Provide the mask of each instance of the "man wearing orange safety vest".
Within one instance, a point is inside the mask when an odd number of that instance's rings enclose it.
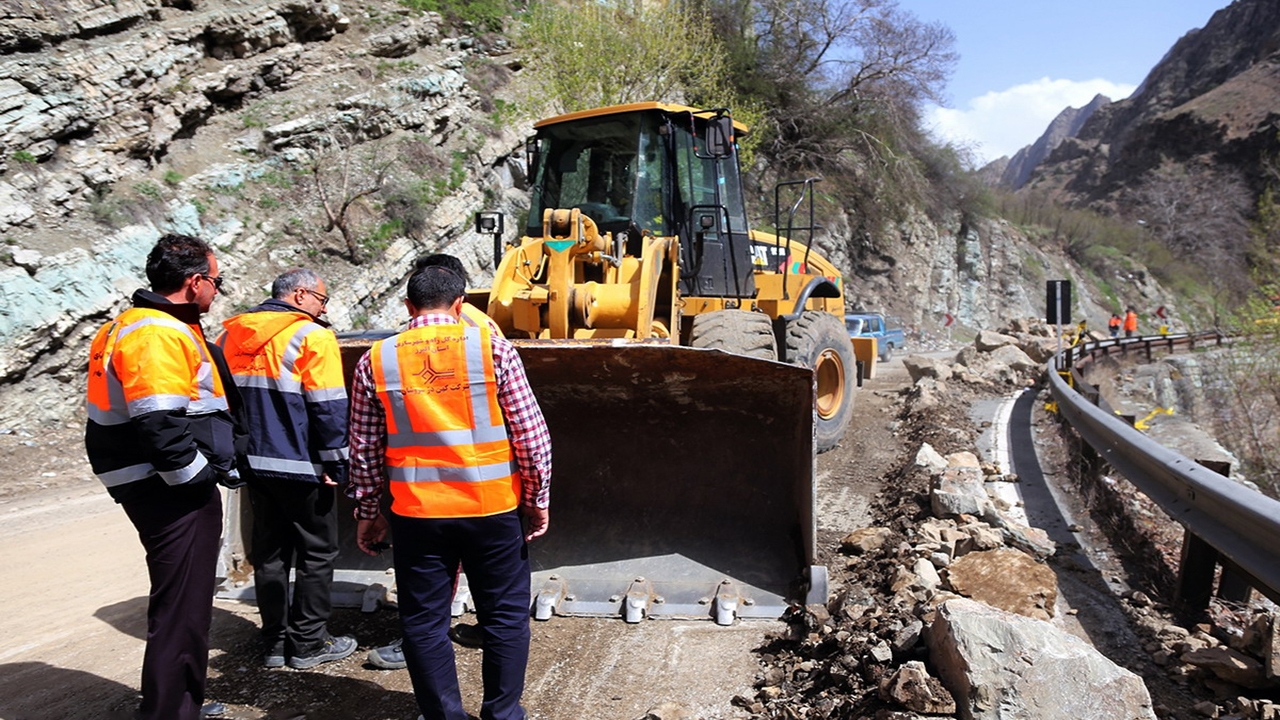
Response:
[[[1118,337],[1121,329],[1122,323],[1121,317],[1117,313],[1112,313],[1108,323],[1110,337],[1114,338]]]
[[[206,683],[209,633],[223,510],[217,484],[239,485],[235,464],[235,395],[219,351],[206,342],[199,317],[208,311],[224,280],[211,248],[199,238],[170,234],[162,237],[146,258],[146,275],[152,290],[137,290],[132,297],[133,306],[99,330],[92,344],[88,370],[86,449],[93,470],[133,523],[144,547],[151,585],[147,614],[147,639],[142,668],[139,718],[162,720],[197,720],[201,715]]]
[[[337,485],[347,481],[347,399],[338,340],[321,317],[329,300],[324,281],[312,270],[296,267],[275,278],[270,299],[223,322],[226,331],[218,338],[243,401],[251,434],[247,456],[248,494],[253,513],[251,554],[256,600],[262,620],[263,665],[304,669],[349,656],[358,644],[351,636],[334,637],[328,632],[334,564],[338,552]],[[289,592],[290,568],[294,571],[293,592]]]
[[[371,649],[367,655],[367,661],[375,667],[388,670],[401,669],[406,667],[403,651],[403,639],[401,638],[387,645]],[[414,273],[428,267],[444,267],[456,273],[466,281],[467,275],[463,263],[455,256],[444,253],[436,253],[419,257],[415,262],[413,268]],[[484,312],[475,306],[464,300],[459,315],[460,322],[474,326],[487,326],[496,337],[504,337],[500,327]],[[483,642],[477,625],[460,622],[449,629],[449,637],[461,645],[469,647],[481,647]]]
[[[353,381],[350,436],[351,482],[347,492],[357,503],[357,545],[371,555],[391,530],[405,657],[421,714],[432,720],[465,720],[451,645],[447,634],[455,575],[464,566],[483,635],[484,693],[479,716],[488,720],[521,720],[526,716],[520,704],[529,649],[530,568],[526,544],[547,531],[551,465],[551,438],[514,346],[485,327],[459,322],[465,291],[465,279],[445,267],[426,267],[410,276],[406,303],[411,319],[408,331],[375,343],[357,364]],[[392,501],[389,519],[378,510],[382,490],[389,489]]]
[[[1138,315],[1133,307],[1129,307],[1126,312],[1123,325],[1126,338],[1136,335],[1138,324]]]

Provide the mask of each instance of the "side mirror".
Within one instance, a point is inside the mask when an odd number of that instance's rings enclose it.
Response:
[[[540,147],[538,139],[535,137],[527,140],[525,144],[525,155],[526,165],[525,170],[527,182],[531,184],[535,181],[533,176],[536,171],[540,158]]]
[[[720,115],[708,121],[706,133],[706,145],[708,153],[714,157],[727,157],[732,155],[734,142],[734,128],[731,116],[727,115]]]
[[[499,212],[476,212],[474,221],[476,234],[493,234],[494,260],[494,269],[497,270],[502,256],[502,237],[504,226],[504,215]]]

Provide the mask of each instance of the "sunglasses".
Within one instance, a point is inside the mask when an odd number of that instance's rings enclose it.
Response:
[[[213,284],[216,292],[221,292],[223,284],[224,278],[222,275],[214,276],[202,273],[198,275],[202,277]]]

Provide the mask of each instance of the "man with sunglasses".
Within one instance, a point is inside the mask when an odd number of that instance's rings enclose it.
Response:
[[[102,328],[93,341],[88,367],[86,451],[94,472],[134,525],[144,548],[151,585],[147,611],[147,637],[141,677],[141,701],[137,717],[149,720],[198,720],[204,699],[208,659],[208,641],[223,509],[216,483],[236,485],[236,392],[227,377],[219,350],[206,342],[199,318],[210,309],[221,282],[218,262],[208,244],[197,238],[169,233],[160,239],[147,257],[145,270],[151,289],[134,292],[132,306]]]
[[[324,281],[311,269],[292,268],[275,279],[271,298],[245,312],[224,321],[225,332],[218,338],[243,399],[251,435],[248,453],[248,496],[253,511],[251,563],[254,567],[255,592],[262,623],[264,666],[306,669],[348,657],[358,646],[353,637],[330,635],[327,624],[331,613],[331,590],[337,547],[336,487],[347,480],[347,399],[338,342],[323,316],[328,300]],[[288,591],[291,567],[295,574],[292,596]]]

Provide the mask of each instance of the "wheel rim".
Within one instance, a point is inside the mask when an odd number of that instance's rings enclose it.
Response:
[[[814,370],[817,384],[815,405],[818,416],[824,420],[832,419],[840,410],[845,392],[845,379],[844,364],[838,353],[830,349],[826,349],[818,357]]]

